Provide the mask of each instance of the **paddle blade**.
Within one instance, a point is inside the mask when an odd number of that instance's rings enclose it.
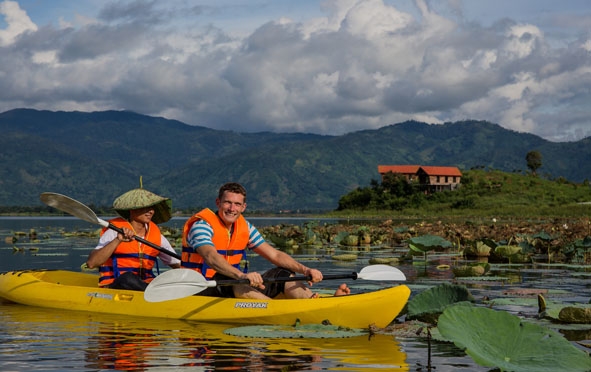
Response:
[[[390,281],[405,281],[406,277],[404,273],[400,270],[392,266],[381,264],[374,265],[370,265],[363,268],[357,275],[358,279],[370,280],[374,280],[379,281],[379,280]]]
[[[105,227],[109,226],[107,222],[99,219],[93,211],[85,205],[80,202],[69,197],[58,193],[45,192],[40,195],[40,200],[47,205],[55,208],[74,216],[91,223],[100,225]]]
[[[172,269],[163,273],[150,282],[144,293],[144,299],[148,302],[159,302],[177,299],[187,297],[200,292],[209,287],[216,286],[216,281],[207,281],[199,272],[189,269]]]

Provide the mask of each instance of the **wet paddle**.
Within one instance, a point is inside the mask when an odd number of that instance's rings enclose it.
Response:
[[[55,208],[91,223],[95,224],[123,233],[122,229],[113,225],[107,221],[100,219],[89,207],[78,201],[64,195],[56,193],[46,192],[40,195],[40,200],[47,205]],[[181,256],[174,252],[170,251],[140,237],[134,235],[134,239],[155,249],[161,252],[181,260]]]
[[[250,283],[247,279],[218,281],[208,280],[202,275],[196,271],[189,269],[173,269],[165,272],[155,278],[147,287],[144,294],[144,299],[149,302],[159,302],[183,298],[196,294],[210,287],[244,284]],[[366,266],[358,273],[354,272],[349,274],[335,274],[323,275],[323,280],[342,279],[358,279],[380,281],[405,281],[406,278],[403,272],[392,266],[379,264]],[[272,278],[265,280],[265,283],[272,283],[296,281],[307,281],[312,278],[305,276],[294,276],[286,278]]]

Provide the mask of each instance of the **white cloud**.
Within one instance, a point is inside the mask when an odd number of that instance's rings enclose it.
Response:
[[[4,16],[5,21],[7,25],[6,29],[0,30],[0,46],[4,46],[12,44],[18,36],[26,32],[33,32],[38,30],[37,26],[35,25],[27,15],[25,11],[22,10],[16,1],[4,1],[0,3],[0,15]]]
[[[536,41],[543,38],[542,32],[536,27],[532,25],[516,25],[509,28],[506,33],[507,39],[504,44],[503,48],[512,58],[524,58],[531,54],[534,50]]]
[[[20,107],[66,110],[127,109],[150,115],[159,115],[213,128],[246,131],[300,131],[333,134],[378,127],[410,119],[439,123],[454,120],[475,119],[495,122],[513,130],[528,131],[556,141],[588,133],[581,128],[589,127],[590,43],[588,36],[557,44],[555,28],[551,44],[541,25],[506,18],[485,26],[463,19],[466,4],[456,0],[444,3],[415,0],[412,7],[402,8],[406,3],[378,0],[330,0],[322,3],[325,14],[314,12],[312,16],[298,20],[286,13],[261,23],[251,31],[238,34],[219,27],[238,14],[236,6],[195,3],[191,1],[143,2],[122,0],[105,6],[100,12],[84,14],[78,7],[74,13],[56,16],[55,27],[50,23],[38,28],[15,1],[0,2],[0,13],[4,16],[6,27],[0,30],[0,111]],[[222,23],[217,24],[212,16],[222,14],[229,11]],[[557,130],[557,117],[564,124]]]
[[[53,50],[48,50],[50,51],[43,51],[35,52],[32,56],[32,61],[37,64],[49,64],[56,63],[57,61],[57,51]]]

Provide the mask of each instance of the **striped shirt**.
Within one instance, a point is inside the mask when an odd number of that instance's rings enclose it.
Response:
[[[206,245],[215,246],[212,240],[213,234],[213,228],[204,220],[198,220],[192,225],[188,234],[187,241],[190,247],[191,247],[195,250],[200,247]],[[251,250],[255,249],[266,241],[259,232],[250,222],[246,221],[249,229],[249,241],[246,248]]]

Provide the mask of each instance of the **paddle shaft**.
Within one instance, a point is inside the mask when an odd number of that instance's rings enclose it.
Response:
[[[310,276],[292,276],[294,277],[274,278],[265,278],[264,281],[266,283],[282,283],[296,281],[309,281],[313,278]],[[337,274],[323,275],[323,280],[342,279],[358,279],[358,273],[354,272],[350,274]],[[247,279],[238,279],[236,280],[223,280],[215,281],[216,286],[228,286],[240,284],[248,284],[251,282]]]
[[[151,242],[144,239],[134,234],[133,238],[138,241],[151,247],[161,252],[178,259],[181,260],[181,256],[176,253],[177,252],[172,252]],[[124,230],[112,224],[107,222],[108,226],[105,226],[119,233],[124,234]]]
[[[45,192],[40,195],[40,200],[44,203],[50,206],[65,212],[90,223],[97,224],[105,228],[111,229],[119,233],[124,234],[122,229],[106,221],[99,218],[89,207],[78,201],[67,196],[57,193]],[[151,247],[163,253],[181,260],[181,256],[174,252],[169,251],[166,249],[148,241],[138,236],[134,235],[133,238],[138,241]]]

